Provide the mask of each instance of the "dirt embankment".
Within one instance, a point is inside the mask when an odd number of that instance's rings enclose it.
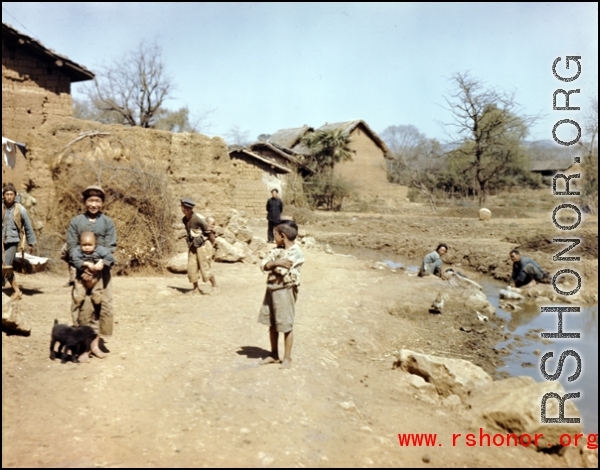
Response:
[[[566,234],[552,225],[551,213],[540,213],[530,214],[526,217],[509,219],[495,218],[489,221],[480,221],[471,209],[471,218],[448,217],[443,210],[438,215],[409,213],[396,215],[378,215],[356,214],[352,216],[342,215],[323,215],[306,229],[321,242],[336,245],[392,251],[402,256],[418,260],[442,242],[449,245],[449,250],[443,259],[448,266],[470,269],[507,282],[510,278],[512,267],[508,254],[511,249],[518,248],[522,253],[535,259],[546,270],[552,273],[564,268],[570,268],[578,272],[584,280],[583,287],[584,291],[583,300],[590,303],[597,303],[597,255],[598,251],[597,217],[587,217],[574,234]],[[579,238],[582,242],[566,256],[581,256],[580,262],[554,262],[553,256],[569,245],[565,243],[553,242],[553,238]]]

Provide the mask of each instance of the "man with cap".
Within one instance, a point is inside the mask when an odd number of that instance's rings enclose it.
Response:
[[[85,209],[85,213],[72,217],[67,233],[67,248],[70,260],[79,242],[80,235],[84,232],[94,232],[97,245],[105,248],[114,255],[117,244],[117,237],[115,225],[112,219],[101,212],[105,198],[105,191],[99,186],[92,185],[85,188],[82,193]],[[91,353],[100,358],[105,356],[104,352],[100,350],[99,343],[100,337],[105,341],[112,336],[114,320],[111,275],[111,267],[104,265],[102,275],[104,287],[99,319],[93,318],[91,326],[100,333],[91,344]],[[83,277],[91,274],[82,274],[83,280],[90,280]],[[78,325],[78,319],[73,319],[74,323]]]
[[[212,286],[211,295],[215,295],[219,293],[219,289],[215,277],[211,270],[210,261],[209,261],[212,256],[212,248],[206,243],[207,239],[214,243],[214,239],[211,227],[205,218],[194,212],[195,203],[190,197],[181,199],[181,209],[184,215],[182,221],[185,227],[187,235],[188,251],[188,260],[187,271],[189,281],[193,284],[192,293],[203,293],[198,286],[198,282],[201,276],[203,282],[210,282]]]
[[[24,250],[25,239],[29,247],[29,252],[33,253],[36,242],[35,234],[29,217],[27,211],[24,206],[15,201],[17,194],[15,187],[12,183],[7,183],[3,188],[2,217],[3,266],[12,266],[18,249]],[[7,278],[13,289],[12,299],[17,300],[22,297],[22,293],[15,279],[14,271],[11,271]],[[5,282],[5,278],[3,276],[3,286]]]

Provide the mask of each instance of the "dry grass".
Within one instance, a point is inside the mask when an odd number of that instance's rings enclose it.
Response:
[[[43,239],[43,245],[52,250],[59,249],[66,236],[66,230],[72,217],[83,211],[81,192],[87,185],[100,184],[106,192],[106,197],[103,212],[112,218],[115,224],[118,237],[117,262],[115,269],[116,274],[126,274],[131,271],[148,270],[162,271],[164,258],[170,251],[173,240],[173,226],[174,218],[171,205],[171,197],[166,176],[158,172],[151,164],[140,161],[124,163],[99,159],[92,161],[87,159],[73,158],[54,167],[53,175],[56,183],[58,204],[54,208]]]

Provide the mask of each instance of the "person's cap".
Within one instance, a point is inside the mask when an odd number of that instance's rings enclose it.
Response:
[[[182,199],[181,198],[181,203],[183,206],[193,208],[195,205],[194,201],[191,198],[187,197]]]
[[[14,185],[12,183],[8,183],[3,187],[2,191],[3,197],[6,192],[11,191],[16,195],[17,192]]]
[[[82,193],[84,201],[93,196],[97,196],[101,198],[104,202],[105,197],[105,193],[102,187],[96,185],[92,185],[87,187],[82,191]]]

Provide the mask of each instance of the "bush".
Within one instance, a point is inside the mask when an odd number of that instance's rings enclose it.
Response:
[[[286,216],[290,216],[297,224],[302,225],[310,224],[315,222],[317,218],[311,209],[304,207],[286,206],[284,211]]]
[[[106,161],[99,159],[92,161],[80,158],[71,158],[68,163],[61,162],[53,168],[58,203],[53,207],[48,228],[49,235],[53,233],[64,242],[66,238],[66,232],[72,217],[82,212],[82,190],[90,184],[100,184],[106,192],[106,197],[103,210],[115,223],[118,239],[115,272],[121,274],[142,268],[163,270],[163,258],[169,253],[174,239],[172,226],[174,221],[172,206],[172,199],[168,186],[166,175],[159,172],[149,164],[142,161],[122,163]],[[57,244],[48,239],[47,244],[55,249]]]
[[[323,209],[327,210],[340,211],[346,198],[353,196],[356,192],[352,182],[341,177],[330,173],[317,174],[307,179],[304,183],[304,190],[310,207],[314,209]]]
[[[304,192],[304,182],[302,176],[295,172],[291,172],[287,177],[286,181],[285,190],[283,193],[283,202],[287,208],[287,206],[294,206],[298,208],[302,208],[308,205],[306,196]]]

